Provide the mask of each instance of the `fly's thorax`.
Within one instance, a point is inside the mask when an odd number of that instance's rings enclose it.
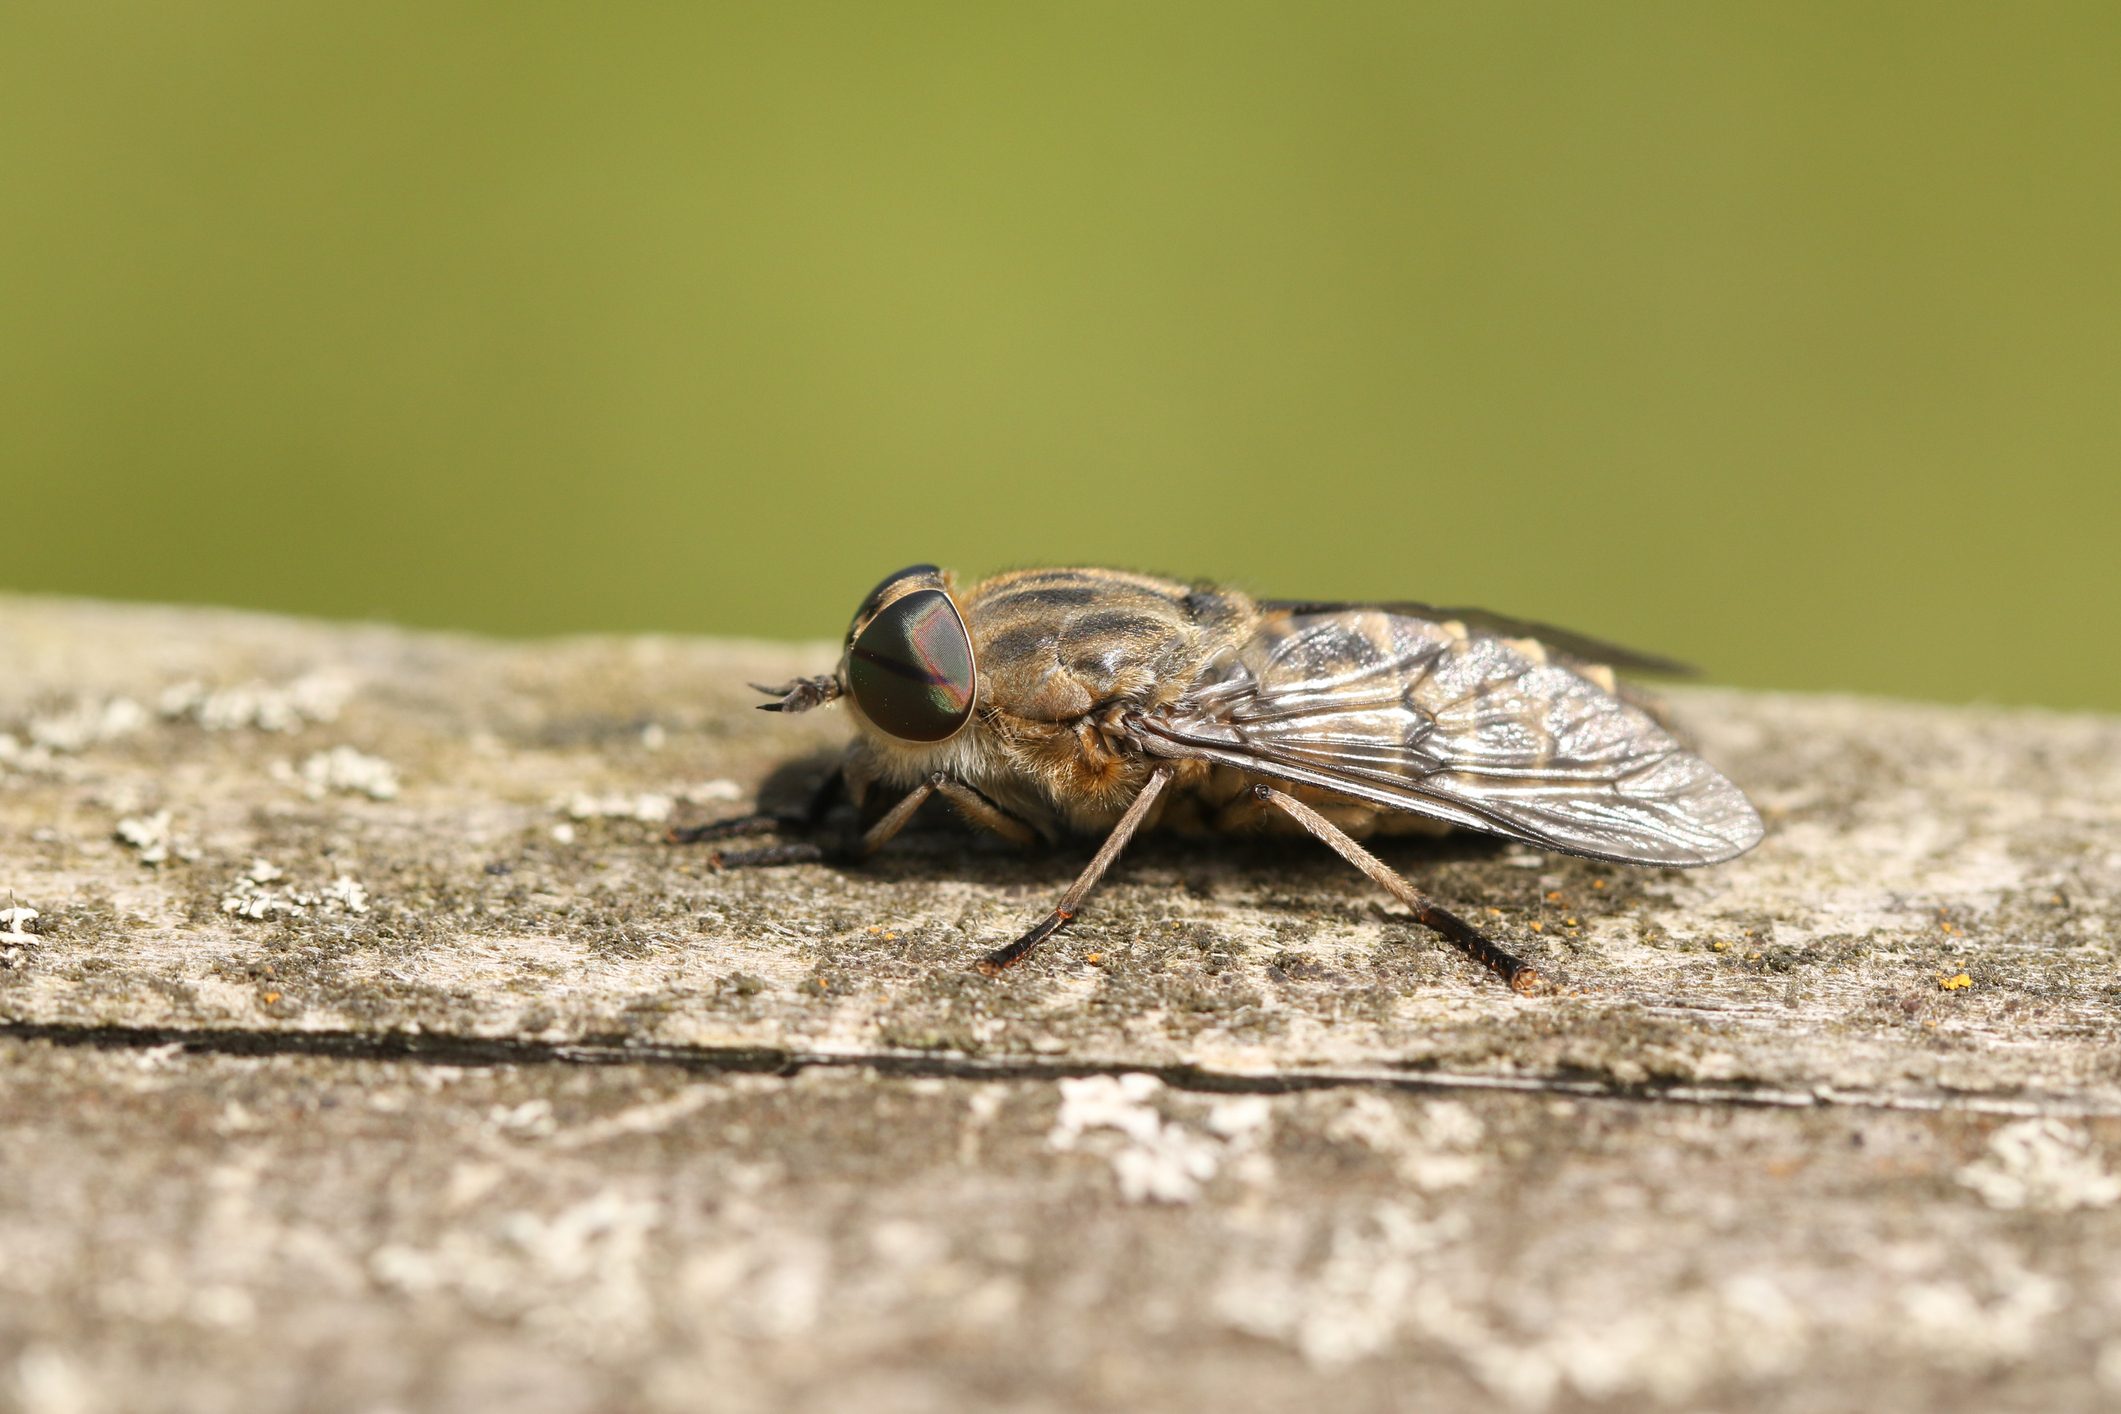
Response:
[[[1183,699],[1206,665],[1244,641],[1258,615],[1251,601],[1241,593],[1112,570],[1060,567],[1016,572],[989,579],[967,591],[962,602],[980,671],[978,725],[1007,762],[989,792],[1029,789],[1066,829],[1093,830],[1109,826],[1133,799],[1154,767],[1117,724],[1126,711],[1154,711]],[[991,752],[981,762],[993,770]]]
[[[1255,614],[1250,600],[1238,593],[1106,569],[1058,568],[1014,572],[985,580],[966,593],[961,602],[980,668],[982,709],[1026,723],[1074,721],[1116,702],[1147,707],[1178,698],[1211,656],[1244,637]]]

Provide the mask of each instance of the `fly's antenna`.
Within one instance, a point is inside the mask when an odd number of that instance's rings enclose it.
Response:
[[[837,699],[844,691],[836,675],[825,675],[816,677],[798,678],[775,688],[755,683],[749,684],[753,689],[778,700],[759,704],[759,710],[793,714],[804,712]]]

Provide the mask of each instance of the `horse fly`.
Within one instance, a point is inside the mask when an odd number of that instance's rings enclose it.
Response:
[[[972,824],[1026,845],[1068,834],[1103,833],[1103,844],[1052,910],[1016,940],[983,956],[977,969],[996,976],[1064,927],[1136,831],[1151,824],[1216,832],[1275,828],[1312,834],[1409,907],[1414,917],[1522,993],[1539,985],[1537,971],[1428,898],[1357,841],[1370,833],[1462,827],[1593,859],[1656,866],[1710,865],[1744,853],[1762,838],[1758,814],[1730,781],[1674,739],[1649,708],[1616,682],[1613,670],[1682,671],[1677,665],[1534,623],[1414,603],[1259,602],[1236,590],[1098,568],[1020,569],[962,588],[951,573],[919,564],[883,579],[856,610],[836,672],[771,688],[763,710],[801,713],[845,698],[858,736],[803,816],[753,815],[673,832],[680,843],[798,830],[816,836],[842,790],[874,820],[853,842],[834,849],[809,838],[715,855],[722,867],[865,857],[890,840],[928,799],[939,795]],[[886,790],[904,794],[878,814]]]

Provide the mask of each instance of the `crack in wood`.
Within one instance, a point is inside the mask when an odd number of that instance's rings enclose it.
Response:
[[[1927,1113],[1952,1112],[2015,1118],[2046,1116],[2076,1118],[2121,1115],[2121,1107],[2040,1095],[1935,1091],[1902,1093],[1823,1086],[1779,1089],[1734,1083],[1620,1082],[1583,1075],[1501,1075],[1378,1067],[1347,1067],[1246,1071],[1177,1063],[969,1056],[961,1053],[887,1050],[809,1051],[795,1048],[645,1044],[617,1036],[553,1042],[428,1032],[295,1031],[274,1029],[89,1026],[0,1021],[0,1039],[100,1050],[173,1050],[186,1054],[252,1058],[309,1056],[329,1059],[469,1068],[495,1066],[660,1066],[697,1074],[761,1074],[789,1078],[807,1070],[868,1070],[891,1077],[991,1081],[1050,1081],[1096,1075],[1147,1073],[1178,1089],[1208,1093],[1268,1095],[1345,1088],[1389,1089],[1407,1092],[1493,1092],[1615,1102],[1790,1110],[1841,1108]]]

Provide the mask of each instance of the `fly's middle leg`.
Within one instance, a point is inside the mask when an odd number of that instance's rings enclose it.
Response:
[[[1010,944],[986,954],[974,967],[988,977],[997,976],[1073,920],[1085,899],[1137,831],[1174,772],[1170,766],[1159,766],[1149,777],[1096,854],[1047,916]]]

